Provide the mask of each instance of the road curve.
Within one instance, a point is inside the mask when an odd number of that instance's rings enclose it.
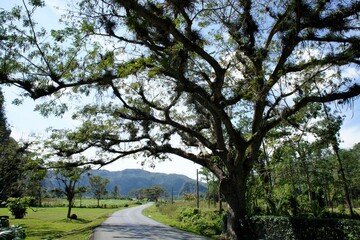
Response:
[[[113,214],[98,227],[95,229],[91,240],[103,240],[114,239],[118,240],[141,239],[158,239],[164,240],[168,239],[177,240],[188,240],[192,239],[197,240],[203,240],[208,238],[201,237],[182,231],[175,229],[155,221],[152,219],[147,217],[142,214],[142,210],[150,206],[151,203],[139,206],[118,211]]]

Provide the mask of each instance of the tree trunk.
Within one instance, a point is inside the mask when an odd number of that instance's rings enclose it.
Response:
[[[332,145],[336,155],[337,161],[338,159],[339,167],[341,169],[339,169],[345,194],[345,199],[349,212],[350,217],[354,217],[354,213],[351,201],[350,193],[349,188],[347,183],[347,179],[345,173],[342,162],[339,152],[339,148],[334,144]]]
[[[265,192],[265,200],[267,204],[270,214],[276,214],[276,206],[272,198],[272,189],[271,176],[271,172],[268,170],[267,169],[264,163],[265,162],[259,161],[258,168],[262,185]]]
[[[72,206],[71,203],[69,203],[68,208],[67,214],[67,218],[70,218],[71,214],[71,210]]]
[[[227,228],[227,234],[229,238],[233,240],[245,240],[256,239],[254,231],[252,230],[248,220],[247,210],[246,191],[246,185],[248,174],[242,174],[237,172],[234,174],[230,174],[229,179],[221,179],[220,188],[223,195],[228,205],[229,211],[226,224]]]
[[[73,200],[73,198],[68,198],[68,207],[67,218],[70,218],[71,216],[71,212]]]

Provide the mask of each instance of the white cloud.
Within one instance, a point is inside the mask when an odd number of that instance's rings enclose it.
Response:
[[[360,142],[360,126],[356,125],[356,126],[347,127],[343,127],[340,131],[340,138],[342,142],[341,141],[340,147],[348,149],[353,147],[356,144]]]

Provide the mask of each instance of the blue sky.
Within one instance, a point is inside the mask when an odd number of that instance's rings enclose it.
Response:
[[[78,124],[72,120],[69,112],[61,118],[51,116],[47,118],[43,117],[40,113],[34,111],[36,102],[29,98],[25,99],[22,105],[18,106],[11,104],[12,101],[17,98],[20,93],[19,89],[6,87],[2,87],[6,103],[5,104],[6,117],[12,131],[12,137],[18,140],[25,140],[30,138],[28,137],[35,134],[39,136],[46,137],[47,133],[46,129],[50,127],[57,128],[72,128]],[[178,158],[172,158],[171,162],[167,161],[156,164],[155,168],[152,168],[147,165],[141,166],[141,160],[135,160],[131,158],[127,158],[118,160],[112,164],[106,166],[102,169],[113,171],[140,168],[149,171],[154,172],[171,173],[182,174],[194,179],[196,179],[196,169],[200,169],[200,166],[190,161]]]
[[[15,88],[3,87],[6,103],[6,114],[8,122],[12,130],[12,136],[17,139],[26,139],[32,133],[46,135],[45,131],[48,127],[61,128],[71,128],[77,124],[71,118],[69,114],[65,114],[62,118],[51,117],[45,118],[38,113],[33,111],[36,103],[30,99],[26,99],[22,105],[18,106],[10,104],[19,95],[19,90]],[[145,167],[141,167],[140,162],[129,159],[124,159],[117,162],[104,168],[110,170],[122,170],[127,168],[142,168],[151,171],[158,172],[183,174],[196,179],[196,170],[201,167],[189,161],[180,159],[175,159],[171,162],[158,163],[154,169],[150,168],[145,165]],[[342,141],[341,148],[349,148],[360,141],[360,123],[359,118],[360,114],[359,99],[353,103],[352,109],[348,106],[337,106],[346,116],[340,135]],[[47,8],[39,12],[38,16],[42,23],[46,23],[45,27],[52,27],[57,25],[57,20],[61,14],[61,9],[66,7],[65,1],[55,0],[46,0]],[[8,9],[15,3],[21,4],[20,0],[14,1],[0,1],[0,8]],[[354,70],[353,75],[359,79],[359,72]],[[53,7],[58,5],[60,9]]]

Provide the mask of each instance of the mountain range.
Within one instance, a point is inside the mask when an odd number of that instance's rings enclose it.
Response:
[[[78,186],[89,186],[88,182],[89,176],[97,175],[103,178],[109,179],[109,183],[107,185],[107,191],[110,193],[114,191],[115,186],[118,187],[120,195],[126,196],[133,190],[155,186],[161,186],[165,188],[168,193],[176,197],[181,196],[185,193],[196,193],[196,180],[190,178],[184,175],[174,174],[156,173],[138,169],[128,169],[120,171],[96,170],[90,170],[88,174],[84,174]],[[52,174],[49,174],[45,182],[45,188],[50,189],[59,187],[59,184]],[[199,190],[200,194],[206,193],[207,189],[205,184],[201,182],[199,184]]]

